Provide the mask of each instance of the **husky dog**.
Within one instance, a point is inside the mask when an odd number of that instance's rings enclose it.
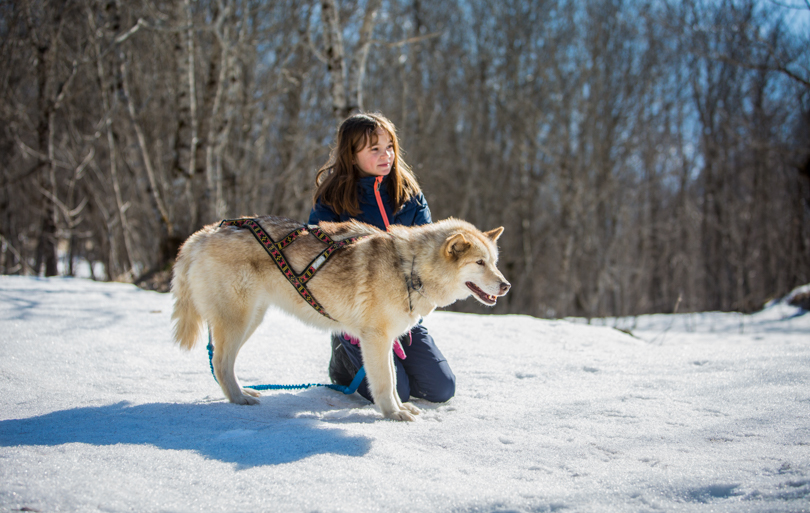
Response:
[[[225,223],[210,225],[191,235],[181,248],[173,270],[172,290],[175,300],[173,313],[174,339],[182,348],[191,349],[197,343],[204,321],[209,325],[214,343],[213,370],[226,397],[236,404],[257,404],[260,393],[240,386],[233,367],[239,350],[260,324],[267,309],[272,305],[311,325],[334,332],[345,332],[359,339],[371,394],[385,418],[412,421],[419,410],[410,403],[402,403],[397,395],[392,350],[394,340],[435,309],[472,295],[483,304],[491,306],[510,289],[510,285],[496,267],[498,256],[496,242],[503,231],[502,227],[483,233],[469,223],[453,218],[417,227],[391,226],[388,233],[361,222],[325,223],[309,228],[315,233],[325,234],[335,242],[359,239],[334,252],[306,284],[306,289],[327,314],[321,313],[303,298],[251,230]],[[325,248],[323,240],[305,233],[283,249],[284,256],[295,274],[300,275]],[[278,241],[302,226],[298,221],[267,216],[254,219],[273,241]]]

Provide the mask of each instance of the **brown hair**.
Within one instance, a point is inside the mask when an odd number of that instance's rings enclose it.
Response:
[[[374,132],[379,128],[387,132],[393,145],[394,155],[394,162],[387,181],[387,191],[393,203],[393,211],[397,212],[403,204],[421,191],[416,179],[411,169],[402,159],[395,128],[392,122],[379,113],[359,113],[351,116],[342,122],[338,130],[336,145],[331,152],[328,162],[319,169],[316,178],[316,187],[313,197],[313,204],[319,200],[339,215],[345,212],[353,216],[360,214],[357,193],[357,184],[361,176],[359,168],[354,164],[354,155],[369,145],[375,143],[376,136]]]

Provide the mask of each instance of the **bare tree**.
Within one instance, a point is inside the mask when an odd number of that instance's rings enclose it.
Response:
[[[361,26],[358,31],[358,39],[350,59],[346,53],[338,9],[334,0],[321,0],[321,16],[323,25],[324,57],[329,71],[333,114],[339,122],[351,114],[363,110],[363,89],[362,85],[376,17],[381,5],[381,0],[367,0]]]
[[[485,228],[505,225],[500,264],[516,286],[493,310],[551,317],[620,315],[711,309],[750,310],[810,278],[810,93],[806,61],[810,45],[786,20],[791,11],[767,0],[642,3],[602,0],[587,3],[514,0],[425,2],[421,0],[172,0],[127,3],[116,0],[25,0],[0,3],[0,237],[0,273],[48,274],[76,272],[74,262],[87,261],[93,276],[127,280],[164,289],[177,246],[192,232],[223,217],[269,213],[304,219],[309,213],[314,174],[327,157],[337,121],[358,110],[381,110],[397,124],[406,159],[416,172],[436,219],[456,215]],[[453,309],[481,311],[472,304],[458,304]]]

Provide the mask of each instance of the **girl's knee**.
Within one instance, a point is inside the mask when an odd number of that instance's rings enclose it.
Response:
[[[449,381],[439,390],[438,390],[432,402],[445,402],[451,399],[455,394],[455,378]]]
[[[445,402],[451,399],[455,394],[456,384],[454,375],[450,374],[446,379],[438,380],[432,384],[429,390],[423,391],[422,398],[430,402],[439,403]]]

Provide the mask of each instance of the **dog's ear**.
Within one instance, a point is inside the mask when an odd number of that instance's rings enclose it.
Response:
[[[484,232],[484,235],[491,239],[493,242],[497,241],[499,237],[500,237],[504,230],[503,226],[486,232]]]
[[[469,249],[471,245],[467,240],[462,233],[457,233],[447,238],[444,245],[445,249],[445,255],[450,258],[457,258]]]

